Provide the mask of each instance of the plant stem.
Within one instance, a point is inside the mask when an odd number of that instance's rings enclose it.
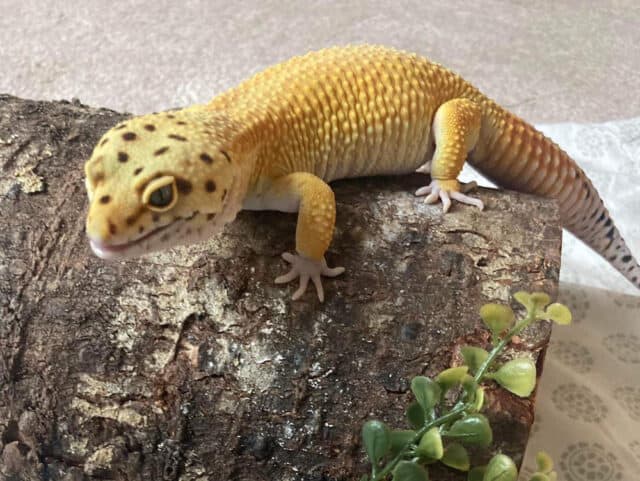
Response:
[[[523,319],[514,325],[492,350],[487,358],[478,369],[474,377],[475,381],[479,383],[482,379],[486,372],[497,356],[511,340],[512,337],[518,334],[532,322],[535,318],[535,309],[531,309]]]
[[[381,481],[389,474],[390,474],[395,467],[402,459],[411,445],[418,442],[426,432],[432,428],[448,422],[455,419],[458,415],[463,413],[468,407],[468,405],[465,404],[457,406],[446,414],[425,424],[416,434],[413,440],[405,445],[403,448],[371,481]]]

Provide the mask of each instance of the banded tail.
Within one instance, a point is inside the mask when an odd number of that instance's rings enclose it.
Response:
[[[501,187],[558,199],[563,226],[603,257],[640,290],[640,265],[632,254],[614,223],[597,191],[582,169],[560,147],[529,124],[485,98],[481,102],[484,114],[479,141],[468,162]]]

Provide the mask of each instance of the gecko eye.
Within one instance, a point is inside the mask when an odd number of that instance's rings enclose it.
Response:
[[[153,211],[162,212],[166,211],[173,207],[177,201],[177,192],[175,180],[172,176],[163,176],[150,182],[147,186],[143,194],[143,203]]]
[[[173,199],[173,193],[171,185],[167,185],[153,191],[150,196],[149,200],[149,204],[154,207],[161,208],[168,207],[166,206],[170,205]]]

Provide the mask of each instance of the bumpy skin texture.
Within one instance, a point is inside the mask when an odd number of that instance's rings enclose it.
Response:
[[[300,297],[310,278],[323,298],[320,275],[338,275],[342,269],[328,269],[323,257],[331,241],[335,219],[335,202],[328,182],[340,178],[387,174],[405,174],[418,170],[432,175],[432,183],[416,192],[431,203],[441,198],[446,212],[452,199],[482,207],[481,200],[465,195],[457,179],[465,159],[500,186],[559,199],[564,225],[598,252],[639,288],[640,268],[617,231],[594,187],[579,167],[560,148],[528,124],[496,104],[456,74],[417,55],[377,46],[335,47],[297,57],[263,71],[204,105],[177,111],[134,118],[106,133],[87,164],[87,187],[92,200],[86,227],[95,252],[104,257],[135,255],[201,239],[216,232],[242,208],[279,210],[299,213],[296,240],[297,255],[286,254],[285,259],[293,264],[292,272],[277,279],[284,283],[300,275],[302,285],[294,297]],[[171,205],[159,209],[148,203],[158,185],[169,185]]]

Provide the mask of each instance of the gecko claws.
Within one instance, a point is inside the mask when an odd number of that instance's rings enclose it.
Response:
[[[438,199],[442,201],[444,214],[448,212],[452,203],[451,199],[455,200],[459,202],[475,206],[483,211],[484,205],[480,199],[465,195],[463,192],[467,192],[477,187],[477,183],[473,181],[466,184],[461,184],[456,181],[441,181],[434,178],[430,185],[419,188],[415,193],[416,196],[425,196],[425,202],[429,204],[437,203]]]
[[[274,282],[278,284],[287,283],[299,277],[300,281],[299,287],[292,296],[293,301],[298,299],[305,293],[310,279],[313,283],[320,302],[324,302],[324,292],[322,284],[321,276],[331,277],[335,277],[341,274],[345,271],[344,267],[329,268],[324,258],[318,261],[301,255],[285,252],[281,255],[284,260],[292,265],[291,270],[285,274],[277,277]]]

